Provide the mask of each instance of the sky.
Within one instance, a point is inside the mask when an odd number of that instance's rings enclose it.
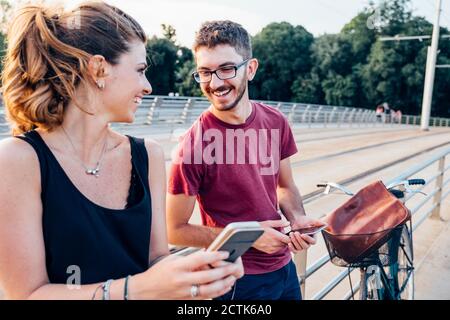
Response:
[[[162,36],[161,23],[173,25],[176,30],[178,43],[191,48],[195,32],[203,21],[219,19],[230,19],[241,24],[253,35],[259,32],[263,27],[272,22],[287,21],[294,25],[301,25],[315,36],[327,33],[338,33],[344,25],[350,21],[355,15],[368,5],[369,0],[225,0],[107,0],[108,3],[115,5],[135,18],[143,27],[149,36],[155,35]],[[433,21],[436,13],[436,0],[411,0],[412,8],[415,15],[426,17],[428,21]],[[450,0],[442,0],[442,12],[440,25],[450,28]],[[53,2],[63,3],[68,7],[75,6],[80,0],[49,0]]]

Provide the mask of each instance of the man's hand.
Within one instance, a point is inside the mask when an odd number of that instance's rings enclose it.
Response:
[[[306,234],[301,234],[298,232],[292,232],[289,234],[290,240],[290,244],[289,242],[288,246],[292,253],[297,253],[303,250],[307,249],[312,245],[316,244],[315,238]],[[294,221],[291,225],[291,230],[293,230],[308,227],[321,226],[325,224],[322,221],[310,218],[306,216],[301,216]]]
[[[277,220],[268,220],[260,222],[260,226],[264,228],[264,233],[253,245],[254,248],[269,254],[275,253],[284,247],[288,245],[291,241],[289,237],[283,233],[274,228],[284,228],[290,225],[289,221]]]

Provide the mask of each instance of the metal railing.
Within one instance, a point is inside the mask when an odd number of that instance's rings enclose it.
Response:
[[[304,123],[310,126],[316,123],[324,124],[331,123],[372,123],[375,119],[373,111],[362,109],[357,109],[341,107],[302,104],[298,103],[288,103],[269,101],[259,101],[274,107],[286,115],[290,122],[294,123]],[[144,105],[150,105],[150,111],[146,120],[146,124],[167,123],[191,124],[210,104],[208,100],[204,98],[192,97],[179,97],[153,96],[151,101],[144,100]]]
[[[345,126],[349,127],[356,126],[376,126],[377,124],[385,126],[404,125],[420,125],[421,116],[406,115],[402,115],[400,119],[393,116],[377,115],[373,110],[358,108],[287,102],[270,101],[260,101],[277,109],[283,113],[288,119],[291,124],[300,124],[309,127]],[[189,97],[161,96],[152,95],[144,97],[142,105],[138,109],[135,116],[135,121],[131,124],[114,124],[114,126],[132,126],[136,127],[143,126],[161,126],[172,129],[177,126],[190,125],[210,104],[206,98],[200,97]],[[440,118],[430,118],[430,126],[437,127],[450,127],[450,119]],[[0,132],[8,131],[8,125],[4,117],[4,109],[0,104]]]
[[[426,161],[407,170],[391,180],[386,182],[387,185],[395,181],[416,177],[416,174],[438,163],[437,172],[430,177],[417,176],[426,180],[426,184],[418,189],[419,192],[429,185],[434,184],[434,189],[428,192],[428,195],[421,200],[414,208],[409,208],[415,220],[412,226],[413,232],[428,218],[438,219],[443,220],[441,213],[441,204],[450,193],[450,190],[443,192],[450,182],[450,177],[444,180],[445,173],[450,171],[450,164],[446,164],[446,158],[450,153],[450,147],[441,152]],[[316,272],[330,262],[330,258],[328,253],[318,259],[310,266],[306,269],[307,252],[298,253],[294,259],[296,264],[303,296],[305,295],[307,279]],[[314,300],[319,300],[324,298],[354,270],[360,269],[350,269],[346,268],[336,276],[315,294],[312,298]],[[405,204],[418,194],[414,193],[408,195],[405,199]],[[427,208],[424,213],[419,211],[428,203],[432,200],[431,207]],[[343,299],[349,299],[353,296],[350,289],[343,297]],[[353,294],[359,290],[360,283],[356,283],[353,288]]]
[[[384,125],[420,125],[420,116],[404,115],[399,119],[393,116],[383,117],[377,117],[375,111],[367,109],[335,106],[273,101],[255,100],[274,107],[284,114],[292,124],[304,124],[309,127],[319,124],[321,126],[326,127],[332,123],[338,126],[345,125],[371,126],[381,123]],[[210,104],[206,98],[200,97],[181,97],[159,96],[148,96],[141,107],[149,110],[145,121],[137,119],[137,123],[156,124],[160,123],[181,124],[191,124]],[[430,118],[430,126],[450,126],[450,119],[438,118]]]
[[[379,123],[386,125],[420,125],[421,116],[404,115],[399,119],[393,116],[381,117],[377,117],[375,111],[366,109],[298,103],[289,102],[267,101],[261,100],[261,102],[274,107],[283,113],[291,123],[300,124],[304,124],[310,127],[318,125],[325,127],[333,123],[338,126],[345,125],[351,126],[356,125],[360,126],[364,125],[369,126]],[[179,124],[191,124],[210,104],[206,98],[199,97],[146,96],[140,109],[148,110],[148,113],[143,112],[137,115],[136,120],[136,124],[170,124],[174,125]],[[450,126],[450,119],[440,118],[430,118],[430,126]]]

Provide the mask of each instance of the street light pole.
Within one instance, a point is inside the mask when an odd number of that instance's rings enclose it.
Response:
[[[440,18],[441,6],[441,0],[437,0],[436,15],[433,28],[432,41],[431,46],[428,47],[427,54],[426,72],[425,75],[424,91],[422,105],[421,130],[425,131],[429,130],[429,122],[431,110],[432,97],[435,74],[436,63],[439,38],[440,26],[439,22]]]

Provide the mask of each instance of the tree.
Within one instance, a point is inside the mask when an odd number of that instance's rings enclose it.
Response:
[[[435,83],[433,97],[432,111],[432,115],[435,116],[450,118],[450,89],[449,91],[450,83],[450,74],[449,69],[437,69],[435,75]],[[440,57],[440,63],[445,64],[450,64],[450,59],[447,55],[446,57]]]
[[[345,76],[332,72],[330,72],[327,76],[322,85],[323,91],[325,95],[325,99],[326,103],[330,105],[341,106],[355,106],[354,101],[355,93],[358,87],[356,77],[352,74]]]
[[[426,58],[426,47],[430,42],[409,41],[387,42],[376,41],[372,47],[368,56],[367,62],[361,70],[361,78],[367,100],[373,105],[385,101],[395,108],[401,108],[404,113],[419,114],[421,106]],[[431,24],[421,17],[413,17],[411,11],[408,7],[410,0],[394,0],[381,3],[377,10],[380,14],[379,33],[383,35],[398,35],[431,34],[432,28]]]
[[[3,68],[3,63],[6,47],[6,40],[4,34],[0,33],[0,75]]]
[[[164,38],[158,38],[155,36],[148,40],[147,46],[148,58],[151,62],[151,68],[147,71],[147,76],[151,83],[153,88],[153,94],[164,95],[175,91],[181,95],[197,96],[202,94],[198,85],[193,79],[191,74],[195,67],[193,55],[191,50],[176,43],[176,31],[174,27],[166,24],[162,24]]]
[[[371,108],[382,102],[387,102],[395,109],[401,109],[404,113],[420,114],[423,92],[427,47],[431,41],[414,41],[382,42],[376,39],[381,35],[413,35],[418,34],[431,35],[433,26],[423,18],[413,16],[408,6],[410,0],[393,0],[388,2],[383,2],[374,11],[366,8],[344,26],[339,34],[325,35],[316,38],[311,48],[311,71],[305,75],[298,76],[291,88],[294,100],[304,102],[354,106]],[[432,115],[449,115],[450,86],[450,74],[447,69],[437,69],[433,94]],[[439,45],[440,51],[438,58],[438,64],[447,64],[450,60],[450,41],[441,40]],[[370,23],[372,18],[379,19],[375,25]],[[448,34],[448,29],[442,28],[441,34]],[[374,14],[380,15],[374,18]]]
[[[378,8],[378,12],[380,13],[380,32],[385,35],[394,35],[402,33],[404,29],[405,24],[411,21],[412,17],[412,11],[408,7],[412,0],[390,0],[381,2]]]
[[[161,24],[161,26],[163,30],[163,37],[174,43],[176,42],[176,32],[175,28],[171,25],[167,24]]]
[[[181,67],[187,62],[192,62],[194,59],[192,51],[186,47],[180,46],[178,48],[178,57],[177,64]]]
[[[310,48],[313,41],[313,36],[305,29],[301,26],[293,26],[287,22],[280,23],[272,23],[268,25],[259,33],[253,37],[253,55],[259,60],[260,64],[259,69],[255,77],[250,86],[250,93],[252,97],[259,99],[286,101],[290,101],[293,95],[290,89],[297,77],[307,74],[311,70]]]
[[[165,38],[158,38],[155,36],[147,41],[147,52],[148,60],[150,60],[150,68],[147,69],[146,75],[152,85],[153,91],[152,93],[156,95],[166,95],[170,92],[173,92],[175,87],[175,72],[178,48],[173,42]]]
[[[5,53],[6,47],[6,31],[7,21],[9,16],[11,12],[11,5],[8,1],[4,0],[0,0],[0,75],[3,69],[3,61]]]
[[[361,12],[348,23],[344,26],[340,33],[343,39],[344,39],[350,43],[352,50],[352,61],[355,63],[366,63],[369,54],[372,46],[375,42],[378,35],[378,31],[375,27],[371,28],[368,27],[369,19],[375,14],[366,8]]]
[[[193,70],[195,70],[195,63],[193,59],[191,60],[186,60],[181,67],[177,70],[176,77],[177,79],[176,90],[180,95],[187,96],[201,96],[202,94],[199,84],[193,79],[192,74]]]
[[[367,7],[348,23],[343,28],[339,34],[326,34],[315,38],[311,48],[311,61],[312,65],[311,72],[305,76],[298,76],[292,87],[292,91],[294,95],[293,99],[301,102],[357,106],[367,106],[368,102],[362,88],[360,71],[367,62],[367,58],[378,34],[376,29],[372,29],[368,28],[368,20],[373,13]]]
[[[311,59],[313,66],[309,75],[305,77],[300,77],[293,83],[292,90],[296,101],[337,105],[344,105],[348,106],[363,105],[363,96],[361,93],[361,87],[359,83],[359,72],[360,64],[352,58],[355,54],[349,37],[341,34],[336,34],[328,35],[326,34],[315,39],[314,43],[311,48]],[[312,97],[306,97],[308,93]]]
[[[201,96],[202,94],[201,90],[197,82],[193,79],[192,74],[196,67],[192,51],[185,47],[180,47],[178,53],[178,58],[176,72],[176,78],[175,91],[184,96]]]
[[[321,86],[321,80],[317,72],[312,72],[302,77],[298,77],[294,82],[291,87],[293,95],[293,100],[305,103],[319,104],[324,102],[324,93]]]
[[[329,71],[332,70],[337,73],[342,75],[346,75],[352,72],[352,67],[354,63],[353,59],[351,59],[352,55],[352,45],[348,40],[348,39],[338,34],[333,35],[324,35],[317,38],[312,46],[312,59],[314,66],[319,74],[323,77],[327,76]]]
[[[368,58],[368,62],[364,67],[362,73],[362,80],[368,100],[373,102],[373,105],[386,101],[391,104],[394,108],[401,108],[404,113],[419,114],[422,100],[427,48],[429,41],[422,42],[416,41],[382,42],[377,40],[372,49]],[[413,17],[402,26],[401,33],[410,35],[413,34],[431,34],[432,28],[431,24],[421,17]],[[434,92],[439,97],[440,86],[436,85]],[[435,99],[432,106],[434,106],[440,101]],[[447,57],[450,52],[447,50]]]

